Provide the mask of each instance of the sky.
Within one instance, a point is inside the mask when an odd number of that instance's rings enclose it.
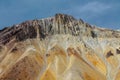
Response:
[[[114,29],[120,29],[120,0],[0,0],[0,29],[1,29],[5,27],[11,26],[15,24],[18,24],[27,20],[40,19],[54,16],[57,13],[62,13],[71,15],[76,18],[79,19],[81,19],[86,22],[92,25],[95,25],[99,27]]]

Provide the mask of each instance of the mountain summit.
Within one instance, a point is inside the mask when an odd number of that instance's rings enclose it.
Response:
[[[69,15],[63,14],[57,14],[53,17],[43,19],[27,21],[20,24],[5,28],[2,30],[0,30],[0,80],[120,80],[120,32],[118,31],[107,29],[99,28],[95,26],[91,26],[91,25],[83,21],[82,19],[78,20],[73,17]]]

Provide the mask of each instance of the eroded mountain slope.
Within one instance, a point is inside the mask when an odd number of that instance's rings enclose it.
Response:
[[[78,20],[74,18],[71,16],[63,14],[56,14],[55,17],[48,18],[39,20],[27,21],[17,25],[11,26],[13,27],[6,28],[0,31],[0,80],[119,80],[120,78],[120,32],[118,31],[111,30],[107,29],[103,29],[92,26],[87,23],[83,22],[82,20]]]

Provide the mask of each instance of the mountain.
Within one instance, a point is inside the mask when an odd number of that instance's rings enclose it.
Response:
[[[120,80],[120,32],[118,31],[107,29],[99,28],[95,26],[91,26],[91,25],[83,21],[82,19],[78,20],[73,17],[69,15],[63,14],[57,14],[53,17],[43,19],[27,21],[20,24],[5,28],[1,30],[0,31],[0,80]]]

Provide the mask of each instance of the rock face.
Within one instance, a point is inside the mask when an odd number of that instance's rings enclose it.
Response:
[[[27,21],[17,25],[0,30],[0,80],[120,80],[120,32],[112,30],[99,28],[90,25],[81,20],[76,19],[71,16],[63,14],[57,14],[53,17],[39,20]]]

